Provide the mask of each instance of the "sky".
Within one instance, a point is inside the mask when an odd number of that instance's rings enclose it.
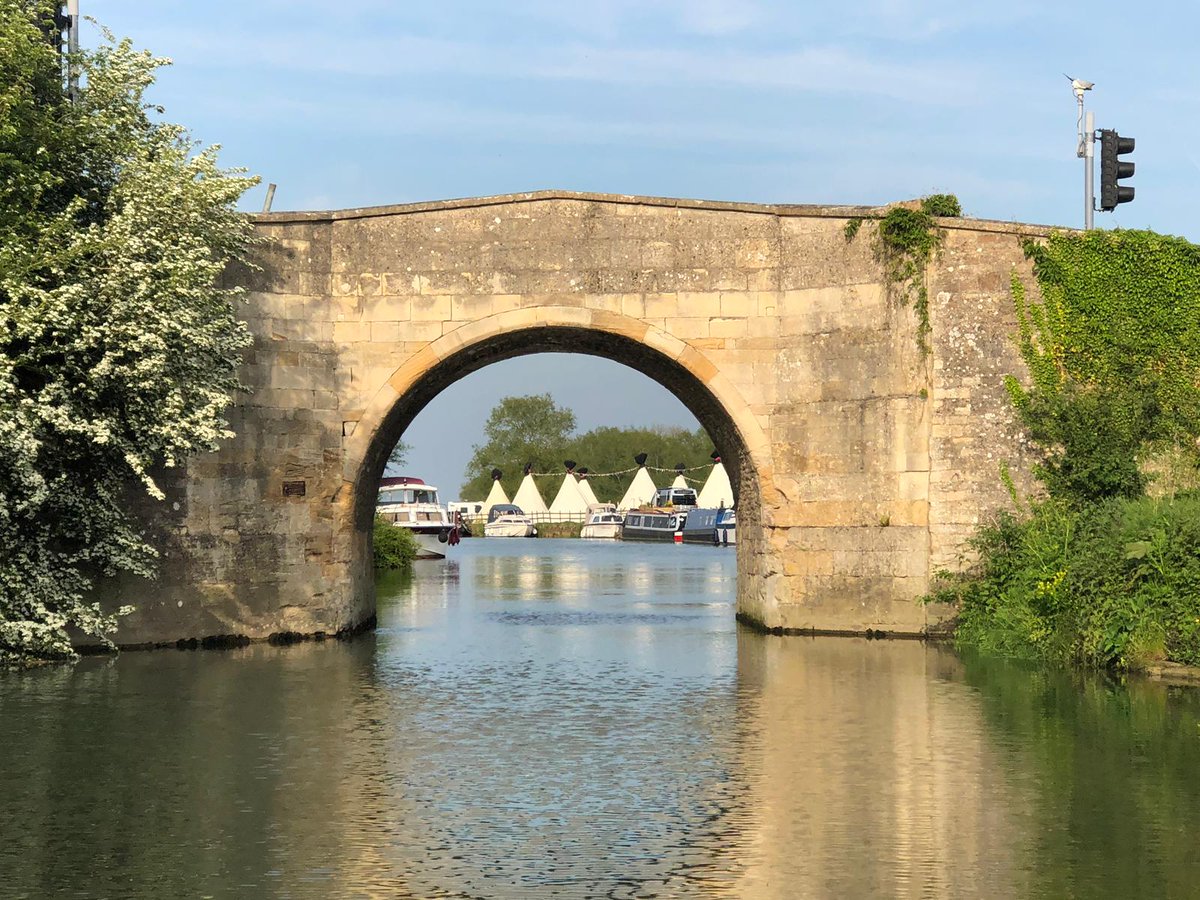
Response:
[[[955,193],[969,216],[1078,227],[1083,219],[1082,162],[1076,158],[1076,104],[1064,73],[1096,83],[1086,99],[1099,127],[1136,137],[1135,201],[1095,217],[1097,227],[1151,228],[1200,242],[1200,58],[1194,49],[1200,15],[1197,1],[1048,3],[1043,0],[859,0],[852,4],[787,0],[513,0],[496,2],[367,3],[362,0],[174,0],[81,0],[82,12],[175,64],[162,71],[150,98],[204,144],[221,144],[224,165],[245,167],[264,181],[242,201],[246,210],[260,210],[267,181],[278,184],[273,209],[333,209],[551,189],[773,203],[878,204],[935,193]],[[474,374],[435,398],[408,431],[412,473],[440,483],[450,500],[490,407],[504,394],[546,391],[578,412],[583,430],[601,424],[695,424],[683,405],[646,378],[600,359],[546,356],[512,360]],[[460,434],[461,455],[438,443],[446,433]],[[630,392],[612,409],[613,383]],[[94,46],[99,33],[89,24],[82,41]]]

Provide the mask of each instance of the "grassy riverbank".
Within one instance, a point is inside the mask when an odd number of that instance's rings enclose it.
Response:
[[[1163,660],[1200,666],[1200,495],[1190,494],[1167,499],[1112,499],[1080,506],[1052,500],[1036,505],[1026,519],[1005,515],[980,530],[972,543],[981,561],[967,574],[943,575],[930,597],[933,601],[954,603],[959,607],[958,642],[990,652],[1102,667],[1139,669]]]

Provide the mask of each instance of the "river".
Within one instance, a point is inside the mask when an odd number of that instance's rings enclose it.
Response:
[[[762,636],[734,623],[735,556],[726,548],[471,538],[452,550],[453,559],[417,563],[412,576],[381,576],[378,630],[351,640],[221,651],[156,651],[82,660],[76,667],[0,675],[0,897],[807,897],[915,896],[1064,897],[1197,896],[1200,891],[1200,691],[1138,681],[1126,683],[968,657],[917,642]]]

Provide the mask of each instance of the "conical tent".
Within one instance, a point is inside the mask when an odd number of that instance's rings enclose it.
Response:
[[[570,516],[584,516],[587,512],[587,503],[580,491],[576,477],[573,473],[574,462],[567,461],[567,471],[556,495],[550,506],[550,513],[557,515]]]
[[[644,464],[638,470],[632,482],[618,505],[619,510],[627,510],[650,504],[653,500],[657,489]]]
[[[718,456],[711,472],[699,494],[697,502],[698,506],[704,508],[733,507],[734,501],[731,483],[724,465]]]
[[[513,499],[513,503],[519,507],[523,512],[530,515],[547,513],[548,510],[540,493],[531,473],[531,466],[527,465],[525,469],[525,475]]]
[[[599,502],[587,479],[588,469],[579,469],[580,478],[577,484],[580,494],[588,505],[598,505]]]
[[[675,470],[677,474],[672,484],[672,488],[685,488],[689,487],[684,477],[683,473],[685,466],[681,463],[676,465]]]
[[[509,500],[500,482],[501,473],[499,469],[492,470],[493,483],[487,498],[484,503],[484,510],[490,510],[493,505],[500,504],[508,504]]]

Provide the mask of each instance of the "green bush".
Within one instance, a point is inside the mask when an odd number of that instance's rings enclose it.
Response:
[[[409,528],[396,526],[376,515],[373,533],[374,565],[377,569],[400,570],[409,569],[416,556],[418,547],[414,536]]]
[[[962,211],[961,205],[956,195],[950,194],[934,194],[922,198],[921,205],[921,210],[931,216],[942,217],[962,217]]]
[[[1112,499],[1080,506],[1055,499],[1036,505],[1024,522],[1004,513],[979,531],[972,543],[981,561],[966,574],[941,573],[929,599],[959,606],[958,642],[989,652],[1116,668],[1134,668],[1159,658],[1200,665],[1200,496],[1192,495],[1166,499]]]

